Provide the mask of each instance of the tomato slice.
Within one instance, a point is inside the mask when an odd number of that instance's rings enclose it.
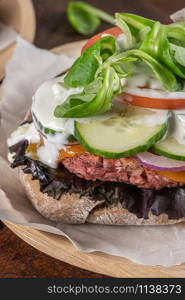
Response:
[[[93,45],[98,39],[100,39],[103,34],[110,34],[114,36],[117,36],[122,33],[121,29],[118,27],[114,27],[112,28],[111,28],[94,36],[87,41],[87,42],[83,47],[81,52],[83,53],[86,49]]]
[[[134,94],[124,93],[119,95],[119,99],[131,105],[143,107],[147,108],[160,109],[180,109],[185,108],[185,99],[177,99],[159,98],[153,98],[142,96],[136,95]]]
[[[143,96],[127,93],[126,92],[119,95],[119,99],[131,105],[143,107],[147,108],[160,109],[180,109],[185,108],[185,99],[171,98],[170,99],[166,98],[152,98],[145,96]],[[118,27],[114,27],[96,35],[89,39],[82,49],[82,53],[89,47],[93,45],[103,34],[110,34],[114,36],[117,36],[122,33],[121,29]]]

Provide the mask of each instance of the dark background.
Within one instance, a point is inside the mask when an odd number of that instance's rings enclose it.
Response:
[[[9,277],[13,278],[32,277],[30,278],[51,277],[91,277],[96,278],[104,276],[80,269],[52,258],[38,251],[21,240],[16,236],[7,228],[0,223],[0,278],[5,278]],[[68,0],[33,0],[36,13],[37,28],[35,40],[35,44],[40,47],[49,49],[65,43],[72,42],[77,40],[84,39],[84,37],[76,33],[68,24],[65,11],[67,6]],[[90,1],[85,1],[98,7],[112,14],[121,11],[129,12],[139,14],[145,17],[153,18],[165,23],[169,22],[169,14],[185,6],[185,0],[102,0],[88,0]],[[98,31],[102,31],[109,27],[109,24],[102,23],[102,24]]]
[[[35,41],[36,45],[45,48],[49,49],[64,43],[71,42],[85,38],[77,33],[72,29],[68,23],[66,16],[66,11],[67,3],[71,1],[67,0],[32,0],[35,6],[37,19],[37,29]],[[89,3],[102,9],[111,14],[113,14],[116,12],[129,12],[142,15],[142,16],[159,20],[160,21],[166,23],[170,22],[169,15],[173,12],[185,6],[185,0],[90,0],[84,1]],[[111,26],[108,24],[102,23],[102,24],[98,31],[102,31]]]

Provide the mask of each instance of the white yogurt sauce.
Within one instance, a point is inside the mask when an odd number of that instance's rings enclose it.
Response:
[[[169,116],[169,111],[167,110],[163,110],[151,109],[133,106],[130,106],[128,110],[128,116],[132,116],[132,122],[136,124],[144,124],[147,126],[151,127],[162,124],[162,123],[166,122]]]
[[[75,118],[77,119],[69,118],[71,119],[65,118],[56,118],[54,115],[54,111],[57,105],[61,105],[70,95],[75,94],[81,93],[83,90],[83,88],[72,88],[68,89],[62,85],[64,77],[65,76],[61,76],[48,81],[41,85],[36,92],[33,98],[32,111],[43,126],[52,129],[56,131],[64,132],[68,134],[74,134],[74,121],[76,120],[80,122],[87,122],[91,120],[106,119],[110,117],[113,112],[109,112],[102,115],[98,115],[93,117],[87,118]]]
[[[13,163],[15,155],[15,152],[9,153],[11,152],[8,152],[8,156],[7,157],[9,162],[12,163]]]
[[[127,78],[125,84],[125,92],[129,94],[152,98],[175,99],[185,99],[185,84],[183,90],[174,92],[165,91],[160,81],[156,78],[154,74],[150,69],[149,67],[144,64],[140,63],[136,68],[133,73],[132,76]],[[144,87],[142,86],[147,86],[150,88],[141,88],[139,87]],[[130,97],[130,101],[132,101],[131,96]]]
[[[38,148],[37,153],[38,156],[40,161],[51,167],[56,168],[57,166],[57,161],[59,154],[59,152],[60,150],[65,148],[65,144],[69,143],[68,142],[67,137],[68,139],[68,135],[66,134],[57,133],[54,135],[47,135],[47,138],[44,138],[44,145]]]
[[[128,50],[128,47],[127,38],[125,34],[120,34],[118,35],[116,40],[117,40],[118,49],[120,52],[123,51]]]
[[[160,98],[169,100],[170,99],[185,99],[185,87],[182,91],[178,92],[169,92],[164,90],[152,89],[144,89],[138,88],[136,85],[135,87],[133,86],[129,87],[131,86],[126,85],[125,90],[125,92],[131,95],[135,95],[152,98]],[[131,98],[132,99],[130,95],[130,102],[131,100],[132,102]]]
[[[50,128],[56,131],[64,131],[70,134],[73,126],[69,123],[73,123],[72,119],[58,118],[54,117],[54,111],[57,105],[62,104],[70,95],[75,94],[81,93],[83,90],[83,88],[67,88],[62,85],[64,76],[61,76],[47,81],[40,86],[37,90],[33,98],[32,110],[35,115],[44,127]],[[67,127],[66,125],[67,122]]]
[[[44,140],[44,145],[38,148],[37,150],[37,154],[38,156],[40,161],[45,164],[53,168],[56,168],[57,166],[57,160],[59,153],[57,146],[54,144],[47,141],[49,140],[45,139]]]
[[[27,123],[23,125],[18,127],[10,136],[7,141],[9,147],[10,147],[20,142],[21,141],[26,139],[30,143],[37,143],[40,141],[40,137],[39,134],[34,125],[34,123]]]
[[[172,120],[171,125],[168,136],[170,135],[174,137],[180,144],[185,145],[185,109],[183,110],[174,110],[173,112],[173,116]]]
[[[132,101],[132,97],[131,95],[136,95],[140,96],[153,98],[180,99],[185,99],[185,84],[184,87],[181,91],[171,92],[165,90],[160,81],[146,64],[142,62],[138,62],[133,66],[134,68],[132,71],[132,75],[126,78],[125,77],[123,83],[124,91],[129,94],[130,94],[130,102]],[[144,86],[146,87],[150,87],[148,88],[139,88]],[[122,35],[118,36],[121,40]]]

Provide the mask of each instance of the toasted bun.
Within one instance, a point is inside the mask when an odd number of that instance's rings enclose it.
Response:
[[[38,180],[32,180],[32,176],[29,174],[24,174],[21,168],[19,171],[21,180],[25,188],[28,197],[37,211],[42,215],[48,219],[53,221],[71,224],[76,224],[93,223],[97,224],[120,225],[162,225],[179,223],[185,221],[185,218],[173,219],[169,219],[167,214],[161,214],[160,216],[156,216],[149,212],[149,219],[138,218],[135,214],[130,213],[128,210],[123,208],[120,203],[115,204],[107,206],[107,204],[103,201],[91,199],[90,197],[80,197],[80,195],[75,193],[67,193],[62,195],[59,200],[53,198],[44,193],[40,192],[40,188]]]

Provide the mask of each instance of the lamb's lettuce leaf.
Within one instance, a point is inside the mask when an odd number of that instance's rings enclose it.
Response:
[[[163,65],[157,60],[152,56],[145,52],[139,49],[132,49],[134,50],[129,50],[127,51],[111,57],[108,60],[109,64],[122,63],[123,63],[129,59],[129,61],[133,60],[134,62],[137,58],[137,60],[141,60],[149,66],[156,76],[161,82],[165,89],[169,91],[175,91],[181,89],[181,84],[177,79],[173,72]]]
[[[70,70],[67,74],[64,79],[66,86],[71,87],[83,87],[94,81],[96,73],[102,62],[110,56],[114,54],[116,51],[116,41],[115,37],[111,36],[105,36],[100,39],[94,43],[91,47],[87,48],[76,61],[75,61]]]
[[[54,113],[56,117],[75,118],[87,117],[101,114],[111,109],[113,96],[122,92],[123,88],[122,78],[132,76],[132,71],[135,63],[140,61],[149,66],[152,71],[167,91],[176,91],[182,89],[182,82],[185,78],[185,22],[179,22],[168,25],[164,25],[159,22],[132,14],[126,13],[117,13],[115,16],[115,22],[122,30],[125,35],[124,48],[117,47],[117,42],[116,37],[109,35],[105,35],[84,51],[72,66],[64,79],[64,83],[68,88],[73,87],[83,87],[83,92],[78,94],[70,95],[64,103],[57,106]]]
[[[178,64],[179,64],[184,67],[185,67],[185,47],[178,46],[174,44],[170,44],[170,47],[171,49],[174,53],[174,58]]]
[[[55,117],[74,118],[88,117],[103,113],[110,109],[111,107],[111,102],[114,92],[114,81],[115,71],[113,68],[109,67],[104,70],[104,71],[102,75],[102,83],[99,89],[94,96],[94,94],[87,94],[73,95],[68,98],[64,103],[65,104],[59,105],[57,106],[54,113]],[[87,102],[87,96],[88,98],[89,96],[88,100]]]
[[[168,41],[166,26],[163,25],[159,22],[155,22],[155,23],[141,45],[140,49],[146,53],[150,54],[153,57],[161,63],[165,65],[175,74],[179,76],[180,78],[185,79],[185,72],[179,66],[174,59],[173,51],[171,51],[170,44],[169,39]]]
[[[126,22],[125,22],[123,17],[121,13],[116,13],[115,16],[116,20],[116,24],[122,31],[125,36],[124,43],[124,49],[127,50],[133,48],[134,48],[134,47],[136,43],[134,36],[133,36],[129,27]]]

